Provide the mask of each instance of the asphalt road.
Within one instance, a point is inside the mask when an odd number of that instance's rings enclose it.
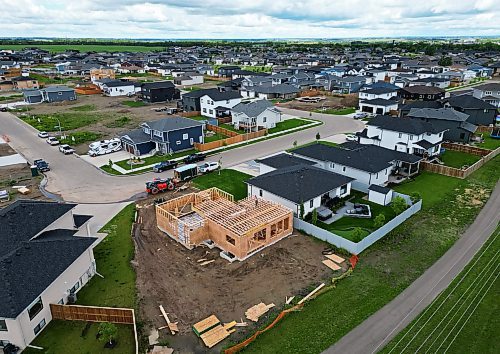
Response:
[[[464,268],[470,261],[495,230],[500,220],[500,183],[498,183],[490,198],[473,223],[460,238],[439,260],[397,297],[346,335],[339,341],[324,352],[330,354],[343,353],[358,354],[374,353],[380,350],[423,311],[452,281]]]
[[[67,201],[82,203],[108,203],[119,202],[134,199],[144,192],[144,183],[160,175],[151,173],[127,176],[112,176],[104,173],[99,169],[76,156],[66,156],[59,152],[57,147],[49,146],[44,140],[36,136],[37,130],[22,121],[12,114],[0,112],[0,136],[7,135],[12,147],[30,162],[38,158],[42,158],[49,162],[52,170],[46,174],[47,182],[45,189]],[[246,161],[251,160],[284,150],[292,147],[295,140],[300,145],[314,140],[317,132],[324,138],[336,134],[357,131],[363,128],[363,123],[346,116],[336,116],[324,114],[313,113],[311,118],[323,121],[323,125],[261,142],[244,146],[211,156],[208,161],[221,161],[223,168],[234,166]],[[283,109],[284,113],[291,114],[301,117],[309,117],[309,112],[290,110]],[[161,176],[172,175],[170,171],[161,174]]]

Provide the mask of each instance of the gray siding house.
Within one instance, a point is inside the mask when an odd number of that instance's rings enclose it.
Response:
[[[63,86],[52,86],[37,90],[25,90],[23,93],[25,102],[30,103],[38,103],[45,102],[49,103],[56,102],[68,101],[72,101],[77,99],[76,93],[74,89],[69,87]]]

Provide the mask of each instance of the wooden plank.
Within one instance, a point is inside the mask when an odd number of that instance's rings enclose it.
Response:
[[[231,321],[233,322],[226,323],[223,325],[226,330],[229,330],[235,326],[236,326],[237,322],[235,321]]]
[[[340,264],[344,262],[345,260],[345,259],[334,254],[328,254],[330,255],[325,255],[325,257],[335,262],[336,263]]]
[[[215,262],[215,260],[208,260],[210,261],[205,261],[199,264],[202,266],[208,265],[209,264],[213,262]]]
[[[295,297],[296,296],[292,296],[289,298],[287,298],[285,303],[288,304],[290,304],[293,300]]]
[[[325,283],[322,283],[305,297],[297,303],[300,305],[301,304],[308,299],[322,288],[325,286]]]
[[[329,259],[326,260],[323,260],[322,263],[331,269],[335,271],[339,270],[342,268],[335,263]]]
[[[162,305],[159,306],[161,312],[167,323],[167,325],[170,330],[172,335],[175,335],[179,330],[177,324],[178,323],[172,323],[168,317],[168,315],[164,309]]]
[[[220,324],[220,323],[219,319],[214,315],[212,315],[194,324],[192,327],[195,332],[198,336]]]
[[[208,348],[211,348],[229,336],[230,334],[223,326],[219,324],[214,328],[202,334],[200,337],[204,343]]]

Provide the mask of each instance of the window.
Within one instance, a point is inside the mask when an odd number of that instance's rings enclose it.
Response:
[[[58,92],[58,95],[61,96],[62,96],[62,92]]]
[[[190,138],[190,145],[193,145],[194,143],[194,139],[192,138]]]
[[[43,305],[41,297],[40,297],[28,308],[28,312],[30,320],[31,320],[43,309]]]
[[[75,293],[80,287],[80,281],[79,281],[70,289],[70,293]]]
[[[284,230],[287,230],[289,227],[289,219],[287,218],[283,220],[284,224]]]
[[[161,131],[154,130],[154,135],[160,137],[164,136],[163,135]]]
[[[378,179],[378,175],[380,174],[376,173],[376,179]]]
[[[209,111],[209,114],[213,114],[213,110],[211,108]]]
[[[207,112],[206,108],[203,108],[203,112],[206,113]]]
[[[340,194],[342,195],[346,193],[347,191],[347,185],[342,185],[344,186],[341,186],[340,190]]]
[[[7,327],[6,322],[5,320],[0,320],[0,331],[8,331]]]
[[[263,192],[261,188],[259,191],[259,196],[262,197],[263,196]]]
[[[34,330],[35,336],[37,334],[45,327],[46,323],[45,319],[42,319],[38,325],[34,328]]]
[[[413,135],[409,135],[409,140],[413,140]]]
[[[311,209],[314,205],[314,200],[310,200],[310,203],[309,204]]]
[[[333,169],[334,169],[335,166],[334,163],[329,163],[330,168]]]
[[[200,103],[203,103],[204,102],[203,99],[200,99]]]
[[[492,95],[492,91],[487,91],[486,90],[485,95]]]
[[[440,134],[439,132],[439,137],[442,137],[443,135],[442,131]]]
[[[231,244],[234,245],[235,245],[235,239],[228,235],[226,235],[226,241]]]
[[[188,134],[183,134],[183,140],[187,140],[188,138]]]
[[[144,128],[144,132],[147,134],[150,134],[150,129],[148,128]]]
[[[490,111],[488,109],[484,109],[484,113],[488,113]]]
[[[402,138],[402,133],[399,133],[398,136],[400,138]]]
[[[176,140],[176,145],[181,145],[181,141],[179,139],[177,142]]]
[[[263,118],[263,123],[266,123],[266,119],[268,118],[264,117]]]
[[[346,171],[346,167],[344,166],[342,170],[343,170],[344,173]]]

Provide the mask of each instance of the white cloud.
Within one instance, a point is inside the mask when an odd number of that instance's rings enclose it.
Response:
[[[489,35],[500,35],[500,21],[493,20],[500,17],[500,7],[495,0],[431,0],[410,2],[401,0],[359,0],[341,1],[316,0],[300,1],[278,0],[232,0],[151,0],[146,2],[133,0],[111,0],[107,1],[83,0],[69,2],[58,0],[0,0],[0,8],[4,9],[0,26],[0,37],[22,36],[33,37],[151,38],[310,38],[314,37],[327,38],[401,36]]]

